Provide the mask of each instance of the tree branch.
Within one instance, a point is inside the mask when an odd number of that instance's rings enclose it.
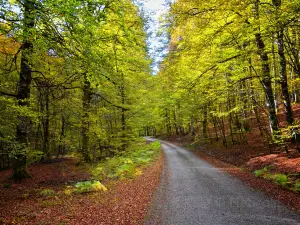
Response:
[[[17,98],[17,95],[16,94],[8,93],[1,91],[0,90],[0,94],[6,96]]]
[[[121,106],[115,104],[110,101],[102,96],[101,94],[97,93],[91,93],[94,95],[98,96],[111,105],[117,108],[122,109],[127,111],[130,109],[126,108],[125,108]]]

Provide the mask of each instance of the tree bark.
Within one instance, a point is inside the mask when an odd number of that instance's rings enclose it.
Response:
[[[49,108],[49,87],[45,87],[45,106],[46,114],[43,118],[44,137],[43,144],[43,152],[45,157],[48,158],[50,157],[49,146],[49,123],[50,123],[49,119],[50,115]]]
[[[268,110],[268,114],[271,133],[272,133],[273,135],[274,131],[278,131],[278,121],[276,115],[276,110],[273,92],[272,87],[270,71],[269,62],[269,58],[267,53],[265,49],[265,45],[260,32],[258,29],[255,34],[256,45],[258,50],[258,53],[260,57],[262,65],[262,82],[264,89],[266,97],[266,101]],[[259,0],[256,0],[254,9],[255,17],[255,18],[258,23],[259,17]]]
[[[207,133],[207,113],[208,115],[207,110],[207,105],[206,103],[203,107],[203,124],[202,131],[204,140],[205,138],[206,140],[208,136]]]
[[[125,143],[127,142],[126,137],[126,114],[125,116],[126,111],[123,107],[121,110],[121,116],[122,132],[121,136],[122,138],[122,143],[121,147],[122,151],[125,151],[126,147],[127,144]],[[121,97],[122,107],[125,103],[125,93],[124,80],[124,76],[122,72],[122,83],[120,87]],[[147,128],[148,130],[148,127]]]
[[[91,96],[91,85],[86,72],[85,72],[84,77],[83,96],[83,107],[82,126],[82,150],[81,148],[83,158],[86,162],[90,162],[91,160],[89,152],[89,123],[90,117],[89,119]]]
[[[64,140],[63,140],[65,137],[66,121],[66,119],[64,115],[62,115],[61,120],[61,125],[60,140],[58,148],[58,152],[57,157],[61,154],[62,156],[65,152],[65,147]]]
[[[33,42],[32,44],[33,37],[32,37],[35,24],[35,19],[36,15],[35,8],[35,0],[24,0],[23,3],[24,10],[23,27],[24,25],[23,34],[23,40],[21,60],[20,73],[18,84],[18,92],[17,96],[18,104],[21,108],[26,108],[29,106],[30,90],[32,79],[31,59],[33,51]],[[18,123],[16,131],[16,141],[20,144],[20,148],[19,152],[15,155],[13,167],[13,172],[11,177],[14,179],[21,179],[29,177],[27,170],[27,162],[26,155],[25,151],[28,145],[28,135],[30,128],[31,121],[30,117],[21,115],[18,119]]]
[[[282,92],[282,96],[284,103],[285,111],[286,115],[286,119],[289,125],[292,125],[294,121],[292,109],[291,105],[289,92],[288,88],[287,77],[287,71],[286,64],[287,64],[284,51],[284,41],[283,36],[284,38],[283,28],[279,28],[281,29],[278,32],[277,44],[278,46],[278,53],[280,61],[280,81]]]

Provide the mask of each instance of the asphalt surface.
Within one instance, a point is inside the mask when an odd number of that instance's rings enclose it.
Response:
[[[163,149],[165,153],[167,163],[164,167],[161,182],[156,193],[151,207],[145,223],[147,225],[153,224],[184,225],[196,224],[211,225],[273,225],[289,225],[300,224],[300,215],[284,206],[279,202],[268,197],[261,192],[252,189],[236,178],[229,175],[221,171],[212,165],[202,160],[189,151],[183,148],[161,140]]]

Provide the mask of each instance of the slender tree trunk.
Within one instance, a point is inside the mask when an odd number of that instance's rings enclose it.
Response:
[[[245,132],[250,131],[250,127],[248,117],[247,111],[248,101],[248,96],[246,90],[246,84],[244,80],[241,84],[240,95],[240,97],[243,103],[243,106],[241,114],[242,114],[242,125]]]
[[[278,33],[277,43],[278,45],[278,53],[280,61],[280,81],[282,92],[282,96],[284,103],[285,111],[286,115],[286,119],[289,125],[292,125],[294,121],[292,109],[291,105],[289,92],[288,88],[287,77],[287,71],[286,64],[287,64],[284,51],[284,41],[283,36],[284,38],[283,28],[280,28],[280,30]]]
[[[223,145],[226,147],[228,147],[226,136],[226,134],[224,120],[223,116],[221,116],[220,121],[221,121],[220,126],[221,133],[223,137]]]
[[[258,53],[260,57],[262,65],[262,81],[265,92],[268,111],[269,120],[270,128],[272,134],[276,131],[278,131],[278,121],[276,115],[276,110],[273,92],[272,87],[270,71],[269,62],[269,58],[267,53],[265,49],[265,45],[261,35],[260,31],[258,30],[255,35],[257,50],[258,48]],[[259,5],[260,1],[256,0],[254,9],[256,22],[257,21],[259,24]]]
[[[207,133],[207,113],[208,115],[207,109],[207,105],[206,103],[203,107],[203,126],[202,128],[203,138],[206,140],[208,136]]]
[[[177,135],[181,134],[180,133],[179,130],[179,126],[177,122],[176,109],[176,107],[174,107],[173,113],[174,127],[176,134]]]
[[[291,77],[292,79],[296,79],[300,78],[300,62],[299,55],[300,51],[299,50],[300,46],[300,42],[298,42],[298,38],[297,31],[298,28],[294,27],[296,28],[292,28],[292,37],[290,37],[294,40],[290,40],[289,33],[287,33],[287,36],[289,40],[290,53],[290,57],[293,57],[293,60],[290,60],[293,66],[291,66]],[[299,102],[300,98],[299,99],[300,92],[299,87],[298,89],[296,84],[295,87],[292,88],[292,97],[294,102],[297,103]],[[294,75],[292,71],[294,71],[295,74]]]
[[[121,116],[122,132],[122,151],[125,151],[126,147],[126,139],[125,141],[126,137],[126,114],[125,116],[126,111],[123,107],[121,110]],[[122,105],[126,104],[125,103],[125,100],[124,87],[120,88],[122,89],[121,94],[122,101]]]
[[[193,137],[196,135],[195,129],[194,122],[195,121],[193,117],[191,117],[190,120],[190,132]]]
[[[278,98],[279,96],[278,97],[277,84],[277,77],[278,77],[276,62],[276,58],[274,42],[273,40],[272,47],[272,62],[273,66],[274,80],[273,84],[274,86],[274,98],[276,110],[276,112],[278,112],[279,104]]]
[[[43,119],[44,136],[43,145],[43,152],[45,157],[48,158],[50,157],[49,146],[49,119],[50,115],[49,108],[49,87],[46,87],[45,94],[45,104],[46,114]]]
[[[218,135],[217,122],[216,118],[213,116],[213,121],[215,136],[215,140],[218,141],[219,139]]]
[[[64,154],[65,148],[64,140],[65,136],[66,122],[65,116],[63,115],[62,114],[61,121],[61,127],[60,138],[60,142],[59,144],[57,158],[60,154],[62,155]]]
[[[32,41],[33,39],[31,35],[33,35],[32,30],[34,29],[35,23],[36,12],[35,11],[35,0],[23,0],[24,13],[23,24],[24,25],[22,50],[20,71],[20,75],[18,83],[18,93],[17,95],[18,105],[25,108],[29,106],[30,90],[31,83],[32,79],[31,58],[33,50],[33,45]],[[21,148],[20,152],[15,155],[13,168],[13,172],[11,177],[14,179],[22,179],[30,176],[27,171],[27,164],[26,155],[24,152],[28,145],[28,133],[30,129],[31,119],[27,116],[19,116],[17,128],[16,133],[16,139],[19,144]]]
[[[228,121],[229,125],[229,130],[231,139],[231,143],[234,144],[235,144],[234,134],[233,127],[233,120],[232,113],[229,113]],[[231,107],[232,109],[231,102],[231,98],[228,94],[228,98],[227,107],[228,105],[227,111],[230,111]]]
[[[165,111],[166,113],[165,112],[166,126],[167,133],[170,137],[171,133],[171,125],[169,113],[169,111],[166,107]]]
[[[91,85],[86,72],[85,72],[84,77],[83,96],[83,107],[82,126],[82,154],[83,158],[86,162],[90,162],[91,160],[89,152],[89,130],[90,116],[90,112],[91,92]]]

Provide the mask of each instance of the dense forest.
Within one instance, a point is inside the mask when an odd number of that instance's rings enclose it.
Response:
[[[286,142],[299,142],[298,130],[299,122],[293,114],[293,105],[299,102],[299,89],[300,67],[299,61],[300,45],[299,14],[300,10],[300,1],[283,1],[279,0],[267,1],[254,0],[248,1],[216,1],[178,0],[173,4],[169,15],[165,21],[165,26],[169,27],[170,40],[169,53],[161,65],[159,74],[156,78],[160,85],[159,89],[163,90],[159,98],[160,115],[163,115],[162,124],[163,133],[182,135],[190,134],[199,140],[221,141],[225,146],[242,143],[247,143],[247,133],[258,127],[261,138],[266,145],[278,146],[287,151]],[[283,119],[279,120],[277,113],[284,114]]]
[[[0,224],[216,224],[299,224],[300,199],[300,0],[110,0],[0,0]],[[283,203],[272,201],[260,191]],[[151,3],[158,14],[149,11]]]
[[[29,161],[44,160],[55,155],[64,155],[68,153],[79,153],[85,161],[98,160],[124,150],[130,141],[139,135],[143,123],[142,114],[146,98],[145,92],[149,87],[151,79],[149,66],[150,62],[147,51],[143,17],[137,6],[130,0],[114,1],[109,0],[97,1],[43,1],[27,0],[25,1],[1,1],[1,77],[0,97],[1,105],[1,133],[1,159],[3,168],[9,161],[6,156],[13,158],[14,170],[13,177],[19,178],[28,176],[25,168]]]
[[[293,105],[299,102],[300,55],[300,1],[262,1],[258,0],[240,1],[218,1],[178,0],[170,5],[170,11],[162,20],[162,27],[169,40],[168,54],[160,66],[160,70],[156,75],[152,75],[147,43],[147,19],[135,2],[129,0],[49,1],[23,0],[23,1],[1,1],[1,38],[0,135],[1,167],[13,165],[13,178],[27,177],[26,166],[33,161],[45,161],[54,156],[73,154],[80,156],[86,162],[96,161],[124,152],[131,142],[139,136],[172,135],[189,135],[199,140],[221,141],[225,146],[247,142],[247,134],[256,126],[265,145],[276,145],[288,152],[286,142],[299,142],[298,122],[293,113]],[[284,111],[284,119],[280,122],[276,113]]]

